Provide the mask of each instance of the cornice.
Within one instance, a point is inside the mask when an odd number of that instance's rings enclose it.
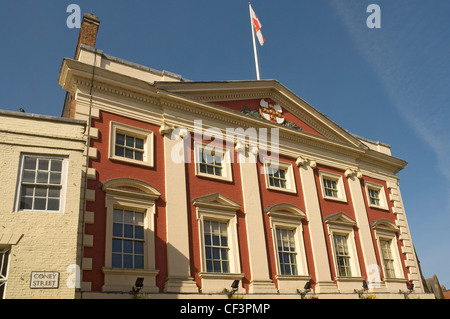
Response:
[[[316,129],[318,124],[329,125],[331,131],[335,130],[333,122],[326,124],[323,115],[291,92],[275,80],[263,81],[248,81],[236,91],[231,92],[229,87],[220,89],[215,83],[181,83],[155,82],[155,85],[107,70],[99,68],[95,68],[94,84],[92,88],[94,93],[94,102],[97,102],[101,110],[112,112],[146,122],[158,125],[164,124],[171,128],[180,127],[186,127],[189,131],[194,132],[193,117],[204,121],[202,128],[206,129],[214,125],[223,129],[227,127],[247,129],[252,128],[266,128],[269,134],[272,128],[279,129],[280,149],[281,154],[295,159],[302,155],[307,156],[312,161],[326,165],[334,164],[344,168],[361,166],[370,171],[374,168],[374,172],[384,175],[394,175],[405,166],[406,162],[388,155],[373,151],[353,137],[351,144],[344,136],[342,140],[324,138],[305,132],[301,132],[291,128],[279,126],[264,120],[250,117],[238,112],[204,101],[206,98],[195,97],[185,93],[185,89],[176,92],[172,87],[193,86],[193,91],[198,90],[195,86],[208,86],[212,96],[229,99],[231,95],[239,99],[248,98],[270,97],[280,104],[310,126]],[[66,58],[63,63],[58,81],[62,87],[73,92],[82,92],[83,100],[87,99],[91,85],[93,66]],[[297,111],[289,105],[302,102],[308,107],[307,113]],[[320,119],[315,122],[307,117],[314,118],[316,112]],[[132,104],[124,103],[128,100],[132,100]]]

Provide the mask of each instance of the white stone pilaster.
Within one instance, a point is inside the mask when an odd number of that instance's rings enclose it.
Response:
[[[304,196],[306,213],[311,239],[314,266],[316,279],[315,292],[318,293],[337,292],[337,287],[331,277],[330,267],[322,217],[320,211],[319,201],[316,184],[313,171],[316,166],[315,162],[300,158],[298,158],[296,164],[298,165],[301,178],[302,191]]]
[[[179,135],[170,134],[171,130],[161,132],[164,137],[164,157],[165,179],[166,215],[167,249],[168,277],[165,286],[165,292],[182,293],[198,293],[198,288],[195,282],[191,276],[190,269],[188,219],[187,194],[186,189],[184,152],[183,141]]]
[[[277,293],[276,287],[269,275],[268,260],[264,230],[263,211],[260,198],[257,159],[257,152],[247,152],[246,147],[237,145],[236,149],[238,156],[242,184],[243,202],[243,210],[245,214],[246,222],[249,259],[251,278],[249,288],[249,293]]]
[[[385,285],[381,281],[381,275],[379,271],[377,273],[378,266],[375,249],[373,242],[372,233],[370,228],[366,206],[364,199],[360,181],[362,177],[362,173],[348,168],[345,173],[348,183],[357,225],[359,229],[359,237],[362,249],[363,258],[367,276],[367,280],[369,281],[369,288],[374,289],[384,289]]]

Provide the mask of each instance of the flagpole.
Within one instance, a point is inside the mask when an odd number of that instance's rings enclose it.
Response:
[[[251,7],[251,3],[249,1],[249,6],[250,18],[252,33],[253,44],[254,52],[255,64],[256,70],[257,80],[260,80],[259,66],[257,53],[257,49],[255,39],[254,25],[253,24],[251,11],[252,11]]]

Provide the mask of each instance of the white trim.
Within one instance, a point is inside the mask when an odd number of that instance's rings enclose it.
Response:
[[[20,160],[19,175],[16,188],[16,200],[14,210],[16,212],[56,213],[64,213],[65,209],[68,168],[69,158],[66,156],[47,154],[22,153]],[[55,159],[62,160],[61,181],[60,201],[59,210],[44,210],[24,209],[20,209],[20,205],[22,184],[23,173],[24,167],[24,160],[26,156],[48,159]],[[52,184],[42,184],[42,186],[47,186]]]
[[[151,167],[155,166],[154,165],[154,133],[151,131],[138,128],[121,123],[110,121],[109,143],[109,147],[108,156],[110,160],[115,160],[129,163]],[[123,134],[128,135],[139,138],[144,140],[144,148],[143,161],[141,161],[115,155],[116,134],[119,133]]]
[[[291,193],[297,193],[294,173],[293,169],[293,165],[291,163],[276,161],[272,159],[268,158],[263,159],[264,170],[264,174],[266,186],[267,189]],[[270,185],[270,181],[269,170],[272,165],[278,166],[278,169],[285,171],[286,188],[274,186]]]
[[[331,248],[334,268],[338,285],[340,290],[346,290],[351,289],[347,283],[350,282],[358,282],[362,281],[360,266],[356,246],[354,229],[353,228],[357,223],[342,213],[338,213],[324,218],[327,225],[329,241]],[[336,254],[334,239],[335,235],[347,236],[347,246],[350,258],[351,276],[340,276],[337,265]],[[359,286],[354,288],[360,288],[360,284]]]
[[[383,185],[367,181],[364,181],[365,186],[365,190],[367,201],[369,207],[385,210],[389,211],[389,206],[388,208],[386,197],[385,190]],[[370,188],[379,192],[379,198],[380,205],[372,204],[370,200],[369,191]]]
[[[196,141],[194,144],[194,152],[195,174],[197,176],[209,178],[226,181],[232,182],[233,179],[232,174],[231,157],[230,150],[225,147],[211,143],[207,144]],[[221,170],[222,174],[221,176],[217,175],[200,172],[200,165],[201,163],[197,153],[201,150],[203,153],[206,146],[211,152],[218,155],[222,155],[222,166]]]
[[[341,175],[324,171],[319,171],[319,177],[322,195],[323,198],[325,199],[344,202],[347,202],[347,199],[344,184],[343,178]],[[337,189],[337,193],[338,193],[337,197],[334,197],[326,195],[323,181],[324,177],[326,179],[332,180],[336,182]]]
[[[237,228],[237,220],[236,211],[240,208],[231,201],[218,194],[213,195],[208,195],[202,198],[193,200],[193,204],[196,206],[198,226],[199,232],[198,232],[200,247],[201,268],[198,274],[202,280],[202,292],[205,293],[221,292],[224,288],[229,288],[230,280],[242,279],[245,274],[241,274],[239,246]],[[218,221],[227,223],[227,231],[229,254],[229,272],[225,273],[207,272],[205,253],[204,230],[204,220]],[[214,202],[214,206],[209,204],[210,201]]]
[[[311,278],[308,271],[305,246],[303,236],[302,220],[306,215],[299,209],[289,204],[277,204],[266,209],[266,212],[269,217],[272,232],[273,246],[277,273],[276,278],[278,282],[278,288],[280,292],[297,292],[297,289],[303,289],[306,282],[310,280]],[[277,229],[285,229],[293,231],[296,256],[297,274],[295,275],[287,275],[281,274],[276,233]]]
[[[377,244],[377,248],[379,253],[381,266],[383,270],[384,280],[386,281],[398,279],[404,279],[405,277],[402,266],[400,257],[398,243],[397,244],[396,227],[392,222],[387,224],[382,222],[375,222],[371,224],[374,232]],[[384,262],[383,252],[382,251],[380,241],[382,240],[390,241],[390,248],[392,256],[394,260],[394,267],[395,277],[387,277]]]
[[[155,218],[156,208],[155,201],[158,194],[152,194],[135,192],[131,193],[118,191],[114,191],[114,188],[103,187],[106,192],[105,203],[106,213],[105,252],[105,258],[103,270],[105,281],[102,291],[116,291],[129,292],[131,286],[137,275],[144,277],[145,281],[144,290],[148,292],[157,292],[160,290],[156,286],[156,276],[160,271],[155,268]],[[144,269],[137,269],[113,268],[112,263],[113,216],[115,208],[131,210],[144,213]],[[141,190],[140,183],[135,185]],[[131,276],[130,273],[136,275]],[[119,181],[123,184],[123,181]]]

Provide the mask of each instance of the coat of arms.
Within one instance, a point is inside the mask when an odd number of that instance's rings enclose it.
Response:
[[[265,119],[278,124],[283,124],[285,120],[285,118],[283,114],[282,109],[278,104],[274,105],[269,102],[267,102],[263,99],[261,99],[260,103],[259,114]]]

